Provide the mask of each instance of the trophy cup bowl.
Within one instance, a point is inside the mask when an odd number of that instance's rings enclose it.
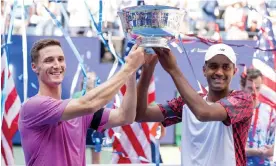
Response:
[[[178,8],[166,6],[150,5],[145,5],[141,6],[137,6],[125,8],[119,11],[118,14],[120,18],[124,32],[129,35],[133,34],[135,35],[142,36],[142,38],[140,46],[146,48],[151,47],[149,48],[156,47],[169,48],[168,44],[169,40],[178,34],[180,30],[184,17],[186,13],[185,11]]]

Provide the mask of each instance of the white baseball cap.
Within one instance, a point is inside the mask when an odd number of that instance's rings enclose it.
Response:
[[[205,61],[207,61],[214,57],[215,56],[221,54],[226,56],[230,61],[236,65],[236,55],[233,49],[229,46],[225,44],[221,44],[221,43],[219,44],[215,44],[209,47],[205,55]]]

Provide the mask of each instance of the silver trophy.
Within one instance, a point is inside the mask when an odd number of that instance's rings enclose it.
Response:
[[[122,25],[124,32],[129,35],[135,35],[142,36],[141,47],[158,47],[169,48],[168,43],[170,39],[179,34],[182,22],[186,13],[185,11],[178,8],[166,6],[161,6],[145,5],[143,6],[138,6],[125,8],[118,12]]]

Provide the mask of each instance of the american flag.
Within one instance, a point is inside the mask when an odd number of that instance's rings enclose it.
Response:
[[[253,67],[258,69],[262,72],[263,76],[263,85],[259,96],[261,101],[267,103],[273,107],[276,107],[276,51],[266,51],[256,50],[253,56],[253,60],[252,61]],[[276,45],[274,34],[272,28],[272,24],[270,20],[266,18],[263,19],[263,20],[261,29],[258,35],[257,47],[259,47],[264,50],[272,49],[276,49],[275,47]],[[265,5],[264,8],[262,12],[263,15],[268,16],[270,16]]]
[[[146,159],[150,162],[152,161],[151,144],[150,145],[151,140],[154,144],[155,143],[155,139],[152,133],[154,133],[153,129],[156,129],[156,125],[158,125],[158,123],[139,123],[135,122],[130,125],[127,125],[113,128],[108,130],[108,136],[111,137],[115,134],[113,133],[118,133],[121,135],[120,138],[115,137],[115,139],[113,143],[113,150],[116,152],[121,152],[119,153],[113,153],[112,156],[112,163],[148,163],[148,162],[138,159],[142,157]],[[154,79],[152,78],[149,89],[148,96],[148,103],[151,104],[155,102],[155,88]],[[120,91],[121,96],[123,96],[126,90],[126,86],[123,86]],[[119,154],[123,152],[123,155]]]
[[[2,98],[3,96],[3,90],[5,90],[6,95],[4,103],[3,117],[2,122],[1,143],[1,165],[15,165],[13,153],[12,143],[12,139],[14,135],[18,129],[18,121],[19,111],[21,106],[21,102],[16,90],[13,78],[6,63],[7,61],[6,49],[2,49],[1,60],[1,82]],[[5,69],[9,70],[8,71],[8,76],[6,82],[4,82],[5,80]],[[2,88],[5,83],[5,89]]]
[[[121,126],[110,129],[107,132],[110,139],[115,133],[119,133],[121,135],[120,138],[115,137],[113,144],[113,150],[120,153],[113,153],[112,158],[112,163],[148,163],[148,162],[138,159],[142,157],[146,159],[150,162],[152,162],[151,142],[155,143],[155,139],[153,134],[154,134],[157,127],[158,123],[139,123],[135,122],[130,125]],[[152,78],[150,84],[148,95],[148,104],[153,104],[155,101],[155,87],[154,78]],[[128,54],[134,44],[134,41],[127,43],[126,51],[125,55],[129,55]],[[126,90],[125,84],[120,90],[120,98],[122,98]],[[141,69],[136,74],[137,81],[140,77]],[[123,153],[123,155],[119,154]]]

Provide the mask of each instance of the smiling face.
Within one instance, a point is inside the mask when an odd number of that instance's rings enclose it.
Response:
[[[206,77],[210,91],[223,91],[228,90],[231,82],[232,78],[236,72],[236,70],[235,66],[226,56],[222,55],[217,55],[215,56],[206,62],[203,68],[204,76]]]
[[[32,62],[32,68],[35,73],[37,73],[38,77],[40,83],[46,84],[48,86],[55,87],[59,85],[60,85],[64,78],[64,74],[66,69],[66,66],[64,54],[61,47],[57,45],[51,45],[43,48],[38,51],[38,57],[36,61],[37,62]]]

